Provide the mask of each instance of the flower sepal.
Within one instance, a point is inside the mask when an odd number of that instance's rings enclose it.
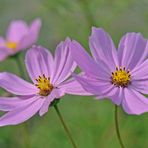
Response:
[[[50,107],[53,107],[57,105],[60,101],[60,99],[58,98],[54,100],[53,100],[50,105]]]
[[[11,59],[16,59],[18,57],[20,57],[18,56],[22,53],[18,52],[14,54],[9,56]]]

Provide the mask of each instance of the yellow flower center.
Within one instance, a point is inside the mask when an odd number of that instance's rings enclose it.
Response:
[[[131,78],[130,72],[128,69],[128,72],[124,66],[124,68],[120,67],[121,68],[116,67],[116,71],[114,72],[112,72],[112,84],[116,85],[114,86],[123,87],[127,87],[130,82]]]
[[[8,48],[15,50],[17,47],[17,43],[15,42],[9,42],[9,41],[5,43],[5,46]]]
[[[45,77],[44,73],[43,75],[38,77],[38,79],[36,79],[37,83],[37,84],[34,85],[38,87],[37,88],[40,90],[39,93],[40,95],[45,96],[49,95],[51,92],[53,88],[53,86],[50,82],[50,78]]]

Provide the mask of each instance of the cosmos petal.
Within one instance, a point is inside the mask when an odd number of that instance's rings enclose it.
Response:
[[[65,41],[60,43],[57,47],[55,53],[55,57],[54,61],[55,63],[54,72],[52,78],[54,79],[51,79],[51,83],[57,85],[59,84],[68,78],[75,69],[76,67],[76,65],[72,59],[72,57],[69,47],[69,45],[71,41],[68,37]]]
[[[92,95],[92,94],[86,91],[79,82],[74,79],[71,79],[67,81],[59,86],[59,88],[64,89],[65,93],[73,95]]]
[[[35,82],[35,79],[39,78],[38,77],[43,75],[43,74],[47,77],[49,77],[51,74],[52,69],[53,71],[53,57],[51,53],[46,49],[40,46],[34,46],[29,50],[28,50],[25,58],[25,62],[28,73],[33,82]]]
[[[113,91],[114,91],[114,94],[111,96],[109,96],[113,103],[117,104],[115,105],[120,105],[124,97],[123,90],[123,88],[121,87],[115,87]]]
[[[121,104],[124,97],[123,92],[123,88],[119,87],[114,87],[111,89],[110,90],[109,94],[107,93],[102,95],[96,96],[96,99],[100,99],[98,100],[103,99],[110,99],[114,104],[119,105]]]
[[[104,61],[104,63],[111,69],[109,70],[113,70],[116,66],[118,66],[117,52],[113,42],[110,36],[101,28],[92,27],[92,33],[89,39],[89,43],[91,51],[91,52],[93,56],[96,61],[100,60]]]
[[[64,94],[64,92],[59,89],[54,89],[49,96],[48,95],[42,106],[39,112],[39,115],[42,116],[48,111],[49,106],[53,100],[57,99],[61,99],[59,98],[62,97]]]
[[[148,99],[144,96],[138,92],[132,89],[126,88],[125,87],[124,92],[125,97],[124,100],[125,98],[124,102],[122,102],[123,109],[129,114],[134,114],[139,115],[143,113],[148,112]]]
[[[126,102],[125,95],[122,101],[122,107],[126,113],[130,114],[134,114],[128,105],[127,100]]]
[[[4,47],[5,46],[5,42],[6,42],[4,38],[2,37],[0,37],[0,47]]]
[[[139,81],[141,80],[137,81],[132,81],[132,83],[130,87],[131,88],[139,92],[144,94],[148,94],[148,80],[144,81]]]
[[[132,77],[132,80],[131,87],[136,90],[142,93],[147,94],[148,94],[148,60],[145,61],[141,64],[140,65],[135,67],[131,73]]]
[[[131,71],[132,79],[133,80],[148,80],[148,60],[145,60],[144,62],[137,66]]]
[[[20,107],[21,106],[25,106],[31,103],[37,99],[34,97],[30,98],[28,95],[28,99],[23,99],[20,97],[0,97],[0,111],[11,111],[15,109]]]
[[[40,30],[42,23],[40,18],[38,18],[34,20],[30,26],[30,31],[36,33],[38,33]]]
[[[148,56],[148,46],[147,42],[140,33],[128,33],[124,36],[123,36],[119,44],[118,56],[120,63],[120,64],[123,68],[124,66],[128,69],[132,70],[135,66],[141,64]]]
[[[99,96],[113,96],[115,92],[114,91],[114,87],[115,89],[114,84],[113,86],[110,82],[106,81],[101,81],[87,77],[87,78],[82,77],[77,75],[73,75],[76,80],[80,83],[85,90],[94,95]]]
[[[27,48],[36,42],[40,31],[41,25],[41,20],[39,19],[37,19],[33,21],[29,29],[28,28],[28,33],[22,37],[18,45],[18,49],[23,49]]]
[[[23,36],[27,34],[29,29],[27,25],[24,21],[20,20],[15,20],[14,22],[13,20],[8,28],[7,35],[7,41],[9,41],[19,43],[19,42],[22,38]]]
[[[11,54],[8,48],[2,47],[0,47],[0,61],[3,61],[4,60]]]
[[[43,99],[35,99],[37,100],[25,106],[22,106],[11,111],[7,113],[0,118],[0,126],[12,125],[16,125],[23,122],[27,120],[37,113],[42,105],[44,101]]]
[[[108,79],[109,77],[110,79],[110,73],[105,64],[104,64],[100,61],[96,63],[85,50],[77,41],[72,41],[71,45],[70,46],[74,61],[76,61],[77,65],[81,68],[81,70],[87,74],[92,75],[95,77],[103,79],[102,78]]]
[[[4,88],[6,90],[9,92],[10,92],[17,95],[32,95],[37,93],[38,91],[38,90],[35,86],[28,82],[24,80],[13,74],[5,72],[1,73],[0,74],[0,87]]]

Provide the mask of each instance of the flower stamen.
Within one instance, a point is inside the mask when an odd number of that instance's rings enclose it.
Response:
[[[6,47],[14,50],[17,48],[17,43],[15,42],[6,42],[5,45]]]
[[[112,82],[112,84],[116,85],[114,86],[123,87],[127,87],[130,82],[131,79],[130,70],[126,70],[126,68],[125,67],[121,68],[123,67],[116,67],[116,71],[114,72],[112,72],[112,78],[111,76]]]
[[[38,77],[38,79],[34,79],[37,81],[37,84],[34,85],[40,90],[39,93],[40,95],[45,96],[49,95],[51,92],[53,88],[53,86],[50,82],[50,77],[47,78],[43,73],[43,75]]]

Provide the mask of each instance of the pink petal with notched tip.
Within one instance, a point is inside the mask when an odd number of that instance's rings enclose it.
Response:
[[[135,66],[140,64],[144,62],[143,61],[148,57],[148,46],[147,42],[140,33],[126,33],[128,34],[124,35],[120,41],[118,51],[118,55],[120,66],[124,67],[125,65],[126,69],[130,69],[130,70],[134,69]]]
[[[91,51],[92,54],[95,60],[96,61],[100,60],[104,61],[111,71],[115,69],[116,66],[119,66],[118,61],[117,55],[117,51],[111,38],[108,33],[107,33],[101,28],[92,27],[92,33],[89,39],[89,43]]]
[[[19,43],[20,41],[24,36],[28,34],[29,28],[27,24],[22,20],[14,20],[16,21],[12,21],[8,28],[6,39],[7,41]]]
[[[125,88],[124,91],[124,97],[125,97],[123,102],[122,103],[123,109],[129,114],[134,114],[139,115],[145,112],[148,112],[148,99],[144,96],[138,92],[132,89],[129,89]]]
[[[29,48],[29,47],[35,43],[36,43],[36,42],[38,38],[41,26],[41,20],[39,19],[35,19],[37,20],[34,20],[30,26],[30,28],[28,25],[28,33],[22,37],[18,45],[18,50],[23,49]]]
[[[80,44],[76,41],[72,41],[71,46],[70,44],[71,52],[71,53],[73,57],[73,59],[81,69],[81,70],[87,74],[91,75],[100,79],[100,78],[102,79],[103,78],[108,79],[110,76],[109,70],[106,66],[102,61],[98,61],[97,64],[91,57]]]
[[[76,64],[74,62],[72,58],[72,54],[71,54],[69,46],[71,42],[71,41],[68,37],[67,39],[59,44],[56,49],[55,53],[54,57],[55,55],[54,62],[54,67],[53,71],[54,71],[52,76],[51,76],[52,78],[51,83],[55,84],[56,86],[68,78],[75,69],[76,68]]]
[[[44,74],[47,78],[51,76],[52,70],[54,69],[53,64],[53,58],[51,52],[46,49],[40,46],[34,46],[29,50],[28,50],[26,55],[25,62],[28,73],[33,82],[37,82],[34,80],[38,78],[38,77],[43,75]]]

